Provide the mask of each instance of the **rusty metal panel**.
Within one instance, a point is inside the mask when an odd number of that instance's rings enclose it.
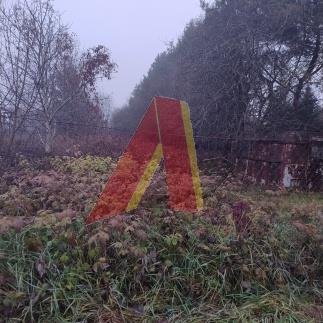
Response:
[[[285,137],[283,141],[272,140],[255,140],[250,143],[248,154],[245,158],[246,172],[255,182],[266,185],[271,184],[278,184],[286,188],[297,187],[315,190],[322,190],[323,166],[323,137],[305,138],[300,135],[294,133]]]

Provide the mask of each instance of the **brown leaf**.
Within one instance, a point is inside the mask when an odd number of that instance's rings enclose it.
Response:
[[[37,237],[29,237],[25,239],[25,245],[28,250],[34,252],[40,252],[42,250],[43,246],[42,241]]]
[[[0,217],[0,234],[3,234],[7,232],[12,229],[18,231],[19,231],[25,227],[30,224],[34,221],[34,218],[32,217],[23,217],[14,216],[10,217]]]
[[[119,230],[123,228],[124,227],[123,218],[121,216],[117,216],[115,217],[114,217],[108,222],[109,226],[113,228],[114,229]]]
[[[94,264],[92,268],[95,273],[96,273],[100,270],[102,271],[106,270],[109,266],[109,264],[106,258],[104,257],[101,258]]]
[[[110,238],[109,234],[103,231],[99,231],[99,232],[89,238],[88,243],[90,245],[104,245],[108,242]]]
[[[70,209],[67,209],[59,213],[55,214],[56,216],[59,220],[63,220],[65,218],[74,219],[76,216],[76,212],[74,210]]]
[[[135,235],[138,239],[142,241],[146,241],[148,237],[146,232],[143,230],[140,229],[135,231]]]
[[[231,251],[231,247],[222,245],[218,245],[220,246],[217,246],[217,249],[224,252],[228,252]]]
[[[313,237],[318,234],[316,227],[314,225],[310,224],[305,224],[299,221],[294,221],[293,224],[296,228],[299,231],[309,236]]]
[[[305,312],[308,316],[316,320],[318,321],[316,322],[322,322],[323,320],[323,306],[316,305],[306,306]]]
[[[249,281],[242,281],[241,284],[241,286],[244,290],[249,291],[251,290],[251,282]]]
[[[40,186],[44,186],[46,187],[52,185],[56,180],[55,178],[47,175],[39,175],[35,177],[34,177],[31,182],[36,185]]]
[[[36,261],[35,266],[36,271],[40,278],[41,278],[45,275],[46,271],[46,264],[43,259],[42,260],[41,258]]]

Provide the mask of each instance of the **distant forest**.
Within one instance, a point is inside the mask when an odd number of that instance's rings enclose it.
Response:
[[[196,134],[205,136],[216,135],[233,138],[260,136],[278,136],[287,131],[295,131],[316,132],[323,128],[322,122],[323,38],[323,0],[220,0],[211,4],[201,1],[201,5],[204,11],[203,17],[192,21],[188,24],[181,38],[175,43],[171,43],[166,51],[157,56],[148,73],[136,87],[127,105],[113,114],[112,123],[115,128],[134,130],[153,96],[157,95],[183,99],[189,103]]]

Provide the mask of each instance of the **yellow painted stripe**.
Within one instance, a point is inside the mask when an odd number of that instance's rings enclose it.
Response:
[[[139,182],[134,193],[133,193],[132,197],[127,206],[126,211],[127,212],[129,212],[137,208],[146,190],[149,185],[156,170],[161,160],[163,155],[162,150],[162,145],[158,144],[154,153],[149,163],[146,168],[144,173]]]
[[[181,109],[184,126],[186,140],[190,162],[194,192],[195,192],[196,201],[197,209],[200,210],[203,208],[203,200],[202,191],[198,168],[196,151],[195,146],[193,134],[192,124],[190,118],[190,111],[187,103],[181,100]]]
[[[162,142],[161,139],[161,135],[160,126],[158,112],[157,107],[156,98],[154,98],[154,104],[156,116],[157,127],[160,144]]]

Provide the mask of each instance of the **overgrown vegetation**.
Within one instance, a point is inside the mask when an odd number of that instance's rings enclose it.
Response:
[[[313,134],[322,130],[322,97],[323,45],[322,41],[323,6],[320,0],[225,0],[201,2],[205,15],[188,25],[182,37],[157,57],[148,74],[135,89],[126,107],[114,114],[112,128],[102,102],[109,103],[109,98],[101,99],[97,89],[97,79],[110,79],[116,68],[106,47],[100,45],[79,54],[76,39],[53,8],[51,0],[21,0],[0,4],[0,318],[2,322],[323,322],[323,195],[274,187],[259,187],[238,170],[238,151],[251,151],[245,139],[277,137],[281,142],[285,131],[297,132],[295,136],[310,141]],[[199,152],[209,159],[200,162],[205,208],[198,214],[173,212],[167,206],[167,193],[163,170],[158,170],[138,209],[132,214],[123,214],[106,221],[87,226],[84,222],[118,161],[113,158],[97,156],[117,156],[138,124],[149,102],[155,94],[187,100],[189,104]],[[276,169],[281,160],[261,160],[262,156],[255,156],[264,165],[269,161]],[[295,159],[289,158],[283,147],[281,155],[288,165]],[[297,163],[311,163],[304,155]],[[320,158],[319,146],[315,146],[315,158]],[[54,157],[53,153],[71,157]]]
[[[0,238],[0,313],[3,321],[70,322],[100,322],[147,321],[191,322],[240,321],[319,322],[323,320],[323,194],[292,191],[268,190],[250,185],[247,178],[219,172],[202,176],[206,209],[199,215],[172,212],[166,208],[167,199],[162,171],[158,172],[140,207],[134,214],[121,215],[110,220],[87,227],[83,221],[106,180],[108,172],[115,165],[110,159],[86,157],[30,161],[22,160],[19,167],[7,171],[1,179],[1,215],[22,220],[16,224],[0,216],[1,229],[6,224]]]

